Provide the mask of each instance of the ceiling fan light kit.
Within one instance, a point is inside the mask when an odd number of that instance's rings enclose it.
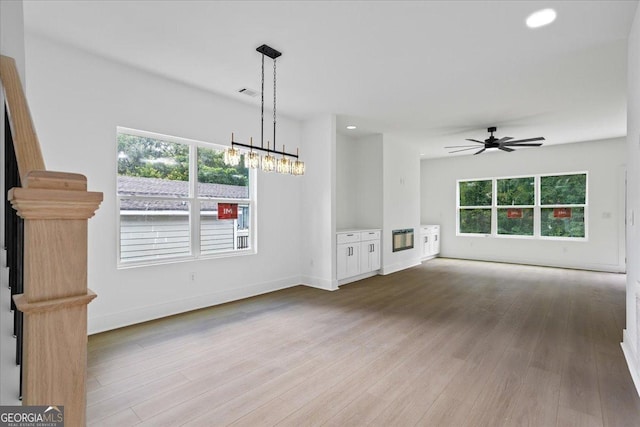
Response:
[[[493,126],[487,129],[491,136],[483,141],[472,139],[465,139],[468,141],[482,144],[485,146],[473,154],[475,155],[480,154],[486,151],[495,151],[499,150],[507,152],[511,152],[516,151],[515,148],[522,147],[538,147],[544,144],[540,142],[533,142],[545,140],[545,137],[537,137],[517,140],[513,140],[513,137],[507,137],[497,138],[492,134],[497,131],[497,127]],[[462,148],[458,150],[451,151],[448,153],[453,153],[477,149],[478,145],[463,145],[461,146],[449,146],[444,148]]]

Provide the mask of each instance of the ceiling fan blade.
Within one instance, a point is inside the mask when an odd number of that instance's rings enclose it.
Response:
[[[504,137],[500,139],[494,142],[497,142],[495,143],[501,144],[514,138],[512,137]]]
[[[480,141],[473,139],[467,139],[465,140],[479,143],[483,144],[485,143],[484,141]]]
[[[485,148],[484,148],[480,150],[473,154],[475,155],[479,154],[485,151],[487,149]]]
[[[501,150],[509,152],[511,152],[515,151],[514,149],[503,146],[502,146],[497,147]]]
[[[527,142],[545,140],[545,138],[543,137],[535,137],[537,138],[533,138],[523,139],[519,140],[509,141],[509,145],[510,144],[521,142]]]
[[[508,143],[503,144],[503,146],[523,147],[537,147],[543,145],[542,143],[528,143],[522,144],[515,142],[517,143],[510,142],[506,142]]]
[[[458,152],[471,150],[476,148],[478,147],[472,147],[470,148],[466,148],[459,150],[457,150],[449,152],[450,153],[454,153]]]
[[[443,148],[456,148],[471,147],[475,148],[478,146],[474,145],[463,145],[459,146],[447,146]]]

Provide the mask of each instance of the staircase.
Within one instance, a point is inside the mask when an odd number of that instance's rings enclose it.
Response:
[[[102,201],[102,193],[87,191],[87,177],[73,173],[47,171],[14,60],[0,54],[0,80],[5,96],[5,192],[7,202],[4,206],[6,263],[1,288],[2,309],[0,314],[2,321],[0,334],[2,373],[2,404],[9,404],[5,399],[4,393],[21,398],[23,405],[64,406],[64,421],[67,426],[84,426],[86,417],[87,306],[96,295],[87,288],[87,223]],[[7,368],[7,381],[5,375],[7,348],[14,348],[14,363],[20,363],[17,392],[15,387],[16,367]],[[11,289],[11,302],[5,302],[7,281]],[[6,314],[8,308],[13,309],[13,316]],[[6,345],[12,340],[14,345]]]
[[[9,286],[9,270],[6,264],[6,250],[0,250],[0,370],[2,373],[2,381],[0,381],[0,404],[5,405],[20,405],[20,366],[16,364],[16,339],[13,334],[14,316],[14,311],[10,310],[11,304],[11,292]]]

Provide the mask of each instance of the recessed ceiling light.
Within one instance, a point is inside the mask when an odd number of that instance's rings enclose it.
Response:
[[[556,18],[556,14],[555,10],[551,9],[544,9],[535,12],[528,16],[526,20],[526,25],[530,28],[538,28],[549,24],[553,22]]]
[[[349,125],[345,127],[347,128],[345,129],[353,130],[357,128],[357,127],[353,125]]]

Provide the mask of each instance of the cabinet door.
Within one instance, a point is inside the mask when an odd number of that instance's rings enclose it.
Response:
[[[356,275],[360,274],[360,244],[356,243],[348,246],[350,249],[350,253],[348,250],[347,261],[347,266],[346,277],[356,276]]]
[[[357,275],[359,274],[360,266],[360,244],[337,245],[337,278],[338,280]]]
[[[423,234],[421,235],[422,241],[422,257],[426,257],[430,255],[430,244],[431,238],[430,234],[426,233],[428,234]]]
[[[432,239],[432,255],[436,255],[439,254],[440,250],[440,235],[439,231],[435,231],[433,234]]]
[[[370,271],[380,270],[381,259],[380,248],[380,240],[370,242],[372,250],[369,254],[370,262]]]
[[[372,271],[371,260],[370,254],[371,254],[373,241],[367,241],[361,243],[360,249],[361,253],[360,257],[361,261],[361,273],[366,273]]]
[[[380,242],[377,240],[370,240],[372,241],[363,242],[360,247],[361,253],[361,273],[365,273],[373,271],[380,269]]]

